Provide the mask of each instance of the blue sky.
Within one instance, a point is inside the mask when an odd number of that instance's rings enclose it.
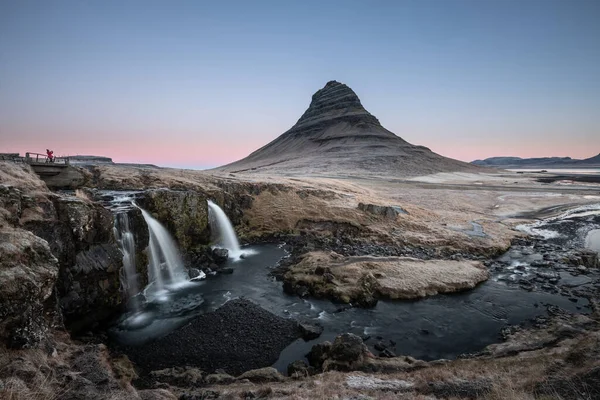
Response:
[[[332,78],[347,84],[356,91],[365,106],[387,128],[412,143],[425,145],[438,153],[463,160],[503,155],[588,157],[600,153],[600,1],[507,0],[355,1],[54,1],[0,0],[0,151],[37,151],[52,147],[57,154],[94,154],[112,156],[115,160],[197,168],[220,165],[243,157],[289,129],[309,105],[311,95]]]

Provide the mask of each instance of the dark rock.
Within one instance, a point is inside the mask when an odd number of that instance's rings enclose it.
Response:
[[[234,271],[234,269],[230,267],[226,267],[228,268],[222,268],[218,270],[219,273],[224,274],[232,274]]]
[[[210,270],[214,271],[218,271],[221,267],[215,263],[210,263],[208,267]]]
[[[600,268],[600,260],[597,253],[595,251],[587,249],[579,249],[575,254],[575,263],[576,263],[587,268]]]
[[[403,214],[409,214],[404,209],[398,206],[382,206],[371,204],[358,203],[358,208],[363,211],[376,215],[384,217],[388,219],[395,219],[398,215]]]
[[[283,291],[289,294],[296,295],[302,298],[307,297],[310,293],[310,291],[308,287],[301,283],[293,282],[289,280],[285,280],[283,283]]]
[[[190,268],[188,272],[189,272],[189,276],[191,280],[193,280],[201,276],[201,271],[195,268]]]
[[[314,340],[319,337],[322,333],[324,329],[321,325],[317,324],[313,324],[304,322],[299,322],[298,326],[301,333],[301,337],[306,341]]]
[[[296,360],[288,365],[287,370],[288,376],[305,377],[309,376],[314,374],[314,368],[310,366],[303,360]]]
[[[357,360],[366,353],[366,347],[362,341],[362,339],[356,335],[349,333],[338,335],[335,339],[330,350],[330,357],[338,361],[343,361],[352,362]]]
[[[387,347],[381,340],[374,345],[375,350],[380,351],[382,351],[386,349]]]
[[[326,273],[332,274],[331,273],[331,271],[329,267],[317,266],[315,269],[314,274],[319,275],[323,275]]]
[[[221,264],[225,263],[228,259],[228,251],[227,249],[219,248],[215,248],[212,252],[212,256],[214,260],[217,264]]]
[[[326,342],[320,343],[313,346],[311,350],[306,356],[308,360],[310,365],[319,370],[321,369],[324,362],[327,359],[332,346],[332,342],[327,341]]]
[[[385,358],[391,358],[396,357],[396,354],[392,351],[391,350],[386,348],[387,349],[385,349],[379,353],[379,356]]]
[[[329,370],[350,371],[359,368],[365,361],[366,357],[371,356],[371,355],[361,338],[356,335],[349,333],[345,333],[336,337],[327,354],[327,357],[322,367],[325,370]]]

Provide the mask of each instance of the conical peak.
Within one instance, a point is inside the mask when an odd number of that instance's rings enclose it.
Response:
[[[316,92],[312,97],[311,103],[309,107],[298,121],[294,127],[295,128],[305,127],[312,124],[329,120],[350,119],[355,122],[366,122],[372,124],[379,125],[379,121],[373,116],[363,107],[359,98],[353,90],[345,84],[333,80],[328,82],[324,87]]]
[[[345,106],[352,106],[356,108],[364,109],[356,93],[348,86],[342,83],[332,80],[327,83],[324,87],[316,92],[312,97],[310,108],[325,104],[336,104],[340,107]]]

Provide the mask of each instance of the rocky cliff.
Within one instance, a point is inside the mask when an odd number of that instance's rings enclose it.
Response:
[[[122,302],[118,277],[122,256],[112,240],[112,214],[102,207],[86,199],[52,194],[27,165],[0,161],[0,398],[19,400],[39,398],[74,399],[91,398],[99,400],[120,399],[174,399],[174,395],[162,390],[136,391],[129,383],[136,373],[127,358],[113,359],[103,344],[84,345],[73,343],[65,332],[65,321],[72,327],[87,327],[115,309]]]
[[[116,310],[122,302],[119,278],[119,272],[122,266],[122,255],[113,239],[113,218],[112,213],[98,204],[79,197],[58,195],[48,191],[28,167],[5,164],[5,176],[0,176],[2,183],[10,183],[0,189],[0,209],[4,256],[0,260],[3,273],[19,282],[15,287],[22,289],[30,287],[9,271],[31,270],[24,277],[35,282],[35,292],[28,290],[17,290],[15,294],[28,297],[29,301],[22,304],[40,304],[47,300],[53,291],[59,300],[61,315],[69,326],[82,328],[106,317]],[[13,294],[5,291],[2,298],[12,302]],[[28,315],[15,308],[15,314],[22,318]],[[12,171],[12,176],[8,176],[7,171]],[[18,257],[22,252],[27,257]],[[5,289],[12,287],[8,284]]]

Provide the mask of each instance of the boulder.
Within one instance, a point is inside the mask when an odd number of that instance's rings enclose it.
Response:
[[[306,341],[312,340],[318,338],[322,333],[324,329],[322,325],[308,323],[304,322],[299,322],[298,325],[302,338]]]
[[[332,344],[326,342],[320,345],[316,345],[307,356],[311,365],[326,371],[330,370],[349,371],[360,369],[367,361],[367,357],[373,357],[359,336],[350,333],[347,333],[337,336]]]
[[[371,204],[358,203],[358,207],[359,209],[368,213],[383,217],[387,219],[396,219],[397,216],[401,214],[408,214],[408,212],[402,208],[398,206],[382,206]]]
[[[266,367],[264,368],[256,369],[244,372],[244,373],[237,377],[237,380],[242,380],[246,379],[254,383],[277,382],[281,382],[285,380],[285,377],[278,372],[275,368],[271,367]]]
[[[0,228],[0,295],[0,340],[15,348],[29,348],[38,346],[47,336],[49,322],[44,318],[45,302],[50,301],[58,274],[58,262],[51,252],[47,242],[27,231],[8,227]]]
[[[314,345],[306,356],[311,366],[319,370],[322,368],[323,364],[328,357],[330,351],[332,346],[332,342],[326,341],[325,342]]]
[[[212,252],[212,256],[214,260],[217,264],[221,264],[225,263],[228,259],[228,253],[229,253],[227,249],[219,248],[214,248]]]
[[[313,367],[309,366],[304,360],[296,360],[288,365],[287,370],[288,376],[293,377],[306,377],[314,374],[315,371]]]
[[[361,338],[355,334],[347,333],[336,337],[329,352],[330,358],[331,358],[337,361],[346,362],[354,362],[360,360],[368,351]]]
[[[197,386],[203,383],[203,372],[197,368],[187,367],[174,367],[150,372],[150,376],[155,380],[160,382],[167,383],[174,386],[185,387],[192,387]]]
[[[592,250],[586,249],[579,249],[576,253],[579,262],[579,266],[582,266],[586,268],[600,268],[600,259],[598,253]]]

